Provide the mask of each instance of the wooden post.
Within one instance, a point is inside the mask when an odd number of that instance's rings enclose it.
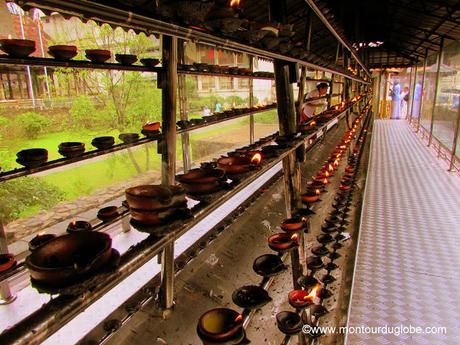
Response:
[[[418,115],[416,131],[418,133],[420,127],[420,123],[422,114],[423,106],[423,95],[425,88],[425,77],[427,64],[428,58],[428,49],[425,49],[425,54],[423,66],[422,81],[421,89],[420,100],[418,107]]]
[[[297,122],[300,123],[302,109],[303,99],[305,94],[306,74],[306,67],[302,65],[301,70],[300,83],[299,87],[297,100],[298,104],[297,111]]]
[[[177,73],[177,37],[162,35],[162,51],[163,71],[161,79],[162,97],[163,139],[159,146],[160,151],[162,155],[162,185],[172,185],[175,183],[176,163],[176,109],[178,80]],[[165,247],[161,255],[162,272],[161,276],[160,299],[161,307],[165,309],[169,309],[173,307],[174,284],[174,243],[172,242]]]
[[[433,131],[434,127],[434,123],[435,109],[437,100],[437,96],[439,89],[440,70],[443,56],[443,51],[444,39],[445,38],[441,37],[440,47],[439,50],[437,67],[436,78],[435,89],[434,93],[432,109],[430,125],[430,129],[429,136],[428,146],[430,146],[432,142]]]

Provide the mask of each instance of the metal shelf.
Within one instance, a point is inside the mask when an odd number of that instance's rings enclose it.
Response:
[[[24,58],[16,58],[5,55],[0,55],[0,64],[18,65],[41,66],[53,67],[76,68],[89,69],[112,70],[128,71],[147,72],[154,72],[158,73],[162,71],[162,67],[147,67],[139,65],[124,65],[117,63],[94,63],[90,61],[80,60],[69,60],[67,61],[50,58],[30,57]]]
[[[91,19],[97,22],[102,22],[111,25],[143,32],[150,34],[160,33],[166,35],[188,40],[193,40],[202,43],[225,48],[258,56],[262,58],[275,59],[292,62],[321,71],[330,72],[363,83],[370,84],[362,79],[349,73],[338,66],[323,66],[296,58],[254,47],[246,43],[241,43],[226,37],[220,37],[215,34],[181,26],[128,11],[87,0],[70,0],[66,1],[58,0],[31,0],[21,1],[15,0],[19,5],[25,8],[38,8],[48,12],[59,12],[67,15],[76,16],[82,19]]]
[[[201,76],[213,76],[217,77],[238,78],[257,79],[270,80],[274,80],[274,75],[265,77],[261,76],[255,76],[253,73],[249,74],[237,74],[227,73],[206,71],[194,71],[190,70],[178,69],[178,74],[194,75]]]
[[[221,119],[215,120],[216,121],[205,122],[201,124],[191,126],[184,128],[178,129],[176,133],[179,134],[186,132],[188,132],[205,127],[210,126],[227,121],[233,120],[239,118],[255,114],[264,112],[275,109],[278,107],[275,105],[272,106],[266,107],[262,109],[252,110],[250,112],[246,112],[241,114],[235,115]]]
[[[105,155],[114,152],[145,144],[156,141],[162,138],[162,134],[158,134],[157,136],[150,138],[143,138],[133,143],[127,144],[119,144],[115,145],[108,149],[100,150],[94,150],[85,152],[80,156],[73,158],[63,158],[47,162],[40,166],[36,168],[29,169],[25,168],[18,168],[13,170],[0,173],[0,182],[6,181],[24,176],[36,174],[44,171],[53,169],[85,160]]]
[[[157,255],[169,244],[175,241],[214,210],[252,183],[263,174],[272,168],[300,146],[306,143],[310,146],[327,130],[329,124],[343,118],[345,111],[349,108],[345,108],[333,118],[312,134],[293,138],[292,145],[278,156],[263,163],[259,170],[250,173],[232,189],[223,192],[217,199],[207,203],[205,207],[199,208],[193,215],[193,219],[177,222],[177,226],[161,238],[150,236],[132,247],[121,257],[120,264],[117,270],[110,274],[104,274],[101,278],[97,289],[85,295],[85,299],[80,296],[65,296],[61,295],[45,304],[38,310],[11,328],[3,332],[0,336],[0,343],[8,343],[19,342],[24,343],[42,340],[57,330],[90,305],[147,262]],[[127,213],[120,217],[126,217]]]

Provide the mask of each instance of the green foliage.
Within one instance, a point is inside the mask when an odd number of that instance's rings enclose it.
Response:
[[[35,112],[26,112],[16,117],[15,121],[24,134],[26,138],[32,139],[37,138],[39,134],[43,133],[46,128],[50,126],[51,122],[48,118]]]
[[[55,205],[60,201],[63,200],[63,195],[58,188],[51,185],[43,181],[36,177],[27,177],[1,183],[3,188],[0,188],[0,218],[6,223],[20,217],[21,213],[30,208],[41,209],[47,209]]]
[[[88,129],[94,126],[94,121],[96,114],[96,109],[92,101],[89,97],[85,95],[81,95],[76,98],[73,102],[70,110],[71,120],[70,126],[77,129],[82,128],[82,127]]]

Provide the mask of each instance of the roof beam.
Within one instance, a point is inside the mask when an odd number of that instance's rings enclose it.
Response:
[[[316,4],[314,0],[304,0],[316,14],[326,27],[337,39],[342,45],[346,47],[358,63],[364,70],[368,77],[371,77],[371,75],[367,68],[356,53],[356,50],[347,42],[345,40],[337,31],[334,27],[328,20],[323,13]]]
[[[420,9],[402,4],[399,2],[391,1],[390,0],[389,5],[393,5],[411,12],[415,12],[426,16],[438,19],[442,19],[444,21],[448,21],[453,23],[457,25],[460,25],[460,21],[457,20],[453,18],[451,18],[452,14],[456,12],[459,6],[454,6],[454,8],[449,11],[448,12],[448,16],[443,16],[437,15],[432,12],[424,11]]]

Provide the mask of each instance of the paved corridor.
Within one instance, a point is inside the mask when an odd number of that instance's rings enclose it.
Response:
[[[447,345],[460,344],[460,178],[447,172],[413,132],[404,120],[376,120],[374,126],[369,171],[364,203],[348,326],[388,327],[387,333],[394,331],[393,326],[421,327],[423,334],[347,334],[348,345],[412,344]],[[431,332],[444,330],[428,329],[424,327],[446,327],[448,334],[427,334]]]

